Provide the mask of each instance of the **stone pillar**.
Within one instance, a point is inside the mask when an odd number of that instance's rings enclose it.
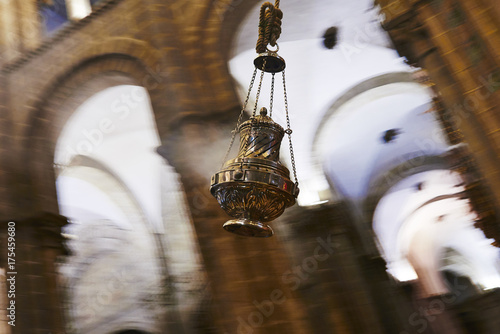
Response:
[[[357,333],[382,333],[381,329],[368,296],[352,252],[352,245],[349,239],[347,228],[352,222],[343,204],[337,203],[304,208],[298,207],[291,208],[280,221],[280,230],[286,231],[286,237],[289,241],[290,251],[293,257],[293,267],[283,276],[289,284],[290,289],[295,289],[305,304],[308,318],[313,328],[312,333],[334,333],[338,334]]]
[[[8,291],[6,277],[5,270],[3,267],[0,271],[0,333],[11,334],[11,326],[7,323],[11,320],[7,316],[9,311],[7,309],[9,303],[7,291]],[[1,242],[0,245],[4,245]]]
[[[0,66],[7,62],[13,59],[17,54],[17,45],[19,41],[19,32],[16,28],[17,17],[16,8],[11,1],[1,1],[0,4]]]
[[[34,0],[27,1],[20,1],[16,2],[17,6],[17,16],[19,31],[19,35],[21,39],[21,43],[20,47],[22,52],[29,51],[33,50],[40,45],[41,39],[41,31],[40,20],[38,10],[38,1]]]
[[[418,308],[415,313],[417,316],[412,318],[412,323],[416,332],[435,333],[460,334],[465,334],[455,316],[453,311],[449,311],[452,309],[456,297],[451,294],[446,294],[444,295],[439,295],[421,299],[417,301]]]
[[[10,119],[11,110],[9,110],[8,86],[6,80],[6,76],[0,73],[0,198],[3,198],[0,202],[0,221],[6,220],[14,214],[13,208],[16,202],[13,195],[13,189],[16,189],[16,183],[13,179],[13,175],[11,171],[15,168],[16,162],[19,155],[18,151],[13,147],[14,137],[12,134],[12,122]],[[0,51],[0,66],[2,59],[2,51]],[[0,15],[3,14],[0,7]]]
[[[31,0],[29,1],[0,1],[0,67],[4,62],[8,62],[19,56],[22,52],[32,50],[40,45],[41,35],[40,18],[39,20],[37,1]]]
[[[390,278],[388,274],[385,260],[381,256],[375,257],[362,256],[360,259],[361,270],[367,286],[374,301],[375,308],[384,329],[383,333],[390,334],[399,334],[410,326],[409,320],[409,305],[406,304],[402,296],[398,295],[398,291],[394,281]]]
[[[492,334],[497,333],[500,326],[500,289],[497,288],[467,300],[459,304],[453,305],[449,308],[456,314],[466,331],[466,333],[483,334]]]
[[[345,203],[337,203],[305,208],[294,208],[285,213],[286,217],[281,220],[284,229],[288,231],[287,236],[291,241],[295,265],[292,272],[286,277],[296,284],[297,289],[307,306],[308,316],[314,327],[313,333],[399,333],[404,327],[396,310],[393,288],[385,271],[385,263],[382,259],[363,256],[358,233],[354,227],[354,222]]]
[[[67,223],[66,218],[56,215],[46,214],[34,218],[17,221],[6,222],[2,223],[0,232],[1,240],[0,257],[1,267],[6,268],[8,303],[15,305],[15,326],[10,327],[12,334],[38,334],[46,333],[65,334],[62,305],[59,292],[57,268],[56,267],[57,257],[64,254],[63,241],[61,234],[61,227]]]

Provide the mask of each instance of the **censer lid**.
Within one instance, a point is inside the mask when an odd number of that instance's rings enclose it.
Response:
[[[248,120],[241,124],[237,130],[241,132],[244,128],[251,127],[255,128],[256,127],[266,127],[271,128],[277,131],[283,135],[286,131],[278,123],[274,122],[272,118],[267,115],[267,109],[264,107],[262,107],[259,115],[253,116]]]

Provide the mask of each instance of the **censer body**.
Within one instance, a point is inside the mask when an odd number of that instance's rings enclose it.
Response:
[[[262,108],[260,115],[253,117],[239,126],[240,142],[239,152],[236,158],[228,161],[223,165],[222,170],[213,175],[210,190],[219,203],[222,209],[230,216],[234,218],[225,223],[223,227],[228,231],[241,235],[259,237],[268,237],[273,235],[273,229],[266,223],[275,219],[281,215],[286,208],[293,205],[298,194],[298,188],[295,183],[291,181],[289,170],[279,162],[279,156],[281,141],[285,132],[283,128],[266,115],[266,109]]]

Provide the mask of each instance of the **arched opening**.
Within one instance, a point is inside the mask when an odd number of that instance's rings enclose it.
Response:
[[[490,245],[491,241],[485,238],[482,232],[474,227],[475,216],[471,211],[468,201],[464,196],[462,181],[459,175],[448,170],[433,170],[412,175],[402,180],[389,189],[379,202],[374,214],[373,225],[381,251],[388,264],[388,271],[398,282],[414,282],[425,297],[450,293],[461,295],[461,300],[472,293],[469,284],[459,284],[465,277],[482,291],[500,287],[500,277],[498,269],[498,250]],[[466,289],[461,292],[456,290]]]
[[[173,316],[186,322],[198,303],[198,296],[189,292],[195,291],[202,283],[200,263],[178,178],[175,172],[155,150],[160,144],[148,92],[143,87],[132,85],[114,85],[106,87],[90,96],[76,109],[66,123],[58,138],[54,159],[59,207],[61,214],[69,218],[70,223],[64,231],[71,254],[61,269],[67,291],[69,327],[80,332],[91,333],[110,332],[122,327],[125,322],[147,332],[165,332],[165,318]]]
[[[65,166],[79,163],[71,160],[78,155],[94,158],[115,173],[132,192],[147,216],[147,220],[158,226],[161,220],[160,190],[157,186],[159,182],[159,171],[164,162],[155,152],[155,148],[161,144],[157,132],[147,91],[143,87],[128,85],[109,87],[92,96],[82,104],[78,108],[67,122],[59,137],[54,158],[56,167],[64,170]],[[59,199],[63,214],[66,214],[65,209],[64,198]],[[80,201],[92,198],[84,197]]]
[[[478,283],[479,279],[473,264],[472,264],[468,258],[453,248],[446,248],[443,250],[442,261],[442,267],[440,271],[450,294],[456,298],[455,303],[462,303],[469,299],[477,296],[484,288]]]
[[[164,312],[155,297],[166,294],[162,283],[168,273],[165,258],[164,240],[157,235],[163,228],[161,204],[160,171],[165,163],[154,151],[160,142],[155,125],[147,91],[142,87],[130,85],[120,85],[106,88],[90,97],[76,109],[64,126],[57,143],[54,159],[60,213],[69,218],[71,223],[64,231],[70,239],[67,243],[72,253],[62,268],[62,272],[69,288],[67,292],[70,326],[82,332],[107,332],[123,318],[136,322],[145,329],[151,330],[160,325],[153,321],[146,325],[143,320],[151,316],[148,312],[160,317]],[[142,303],[148,307],[136,307]]]

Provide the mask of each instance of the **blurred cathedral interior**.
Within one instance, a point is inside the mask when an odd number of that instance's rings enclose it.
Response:
[[[0,295],[0,333],[5,334],[414,334],[500,334],[500,4],[495,0],[278,0],[267,5],[284,13],[276,52],[286,61],[286,89],[284,72],[264,76],[254,66],[262,0],[0,0]],[[255,238],[229,233],[221,227],[229,218],[210,191],[212,177],[226,160],[238,156],[238,125],[262,107],[270,109],[274,121],[286,129],[279,162],[295,175],[300,189],[295,204],[269,224],[275,232],[271,238]],[[247,199],[250,205],[268,193],[263,192]]]

